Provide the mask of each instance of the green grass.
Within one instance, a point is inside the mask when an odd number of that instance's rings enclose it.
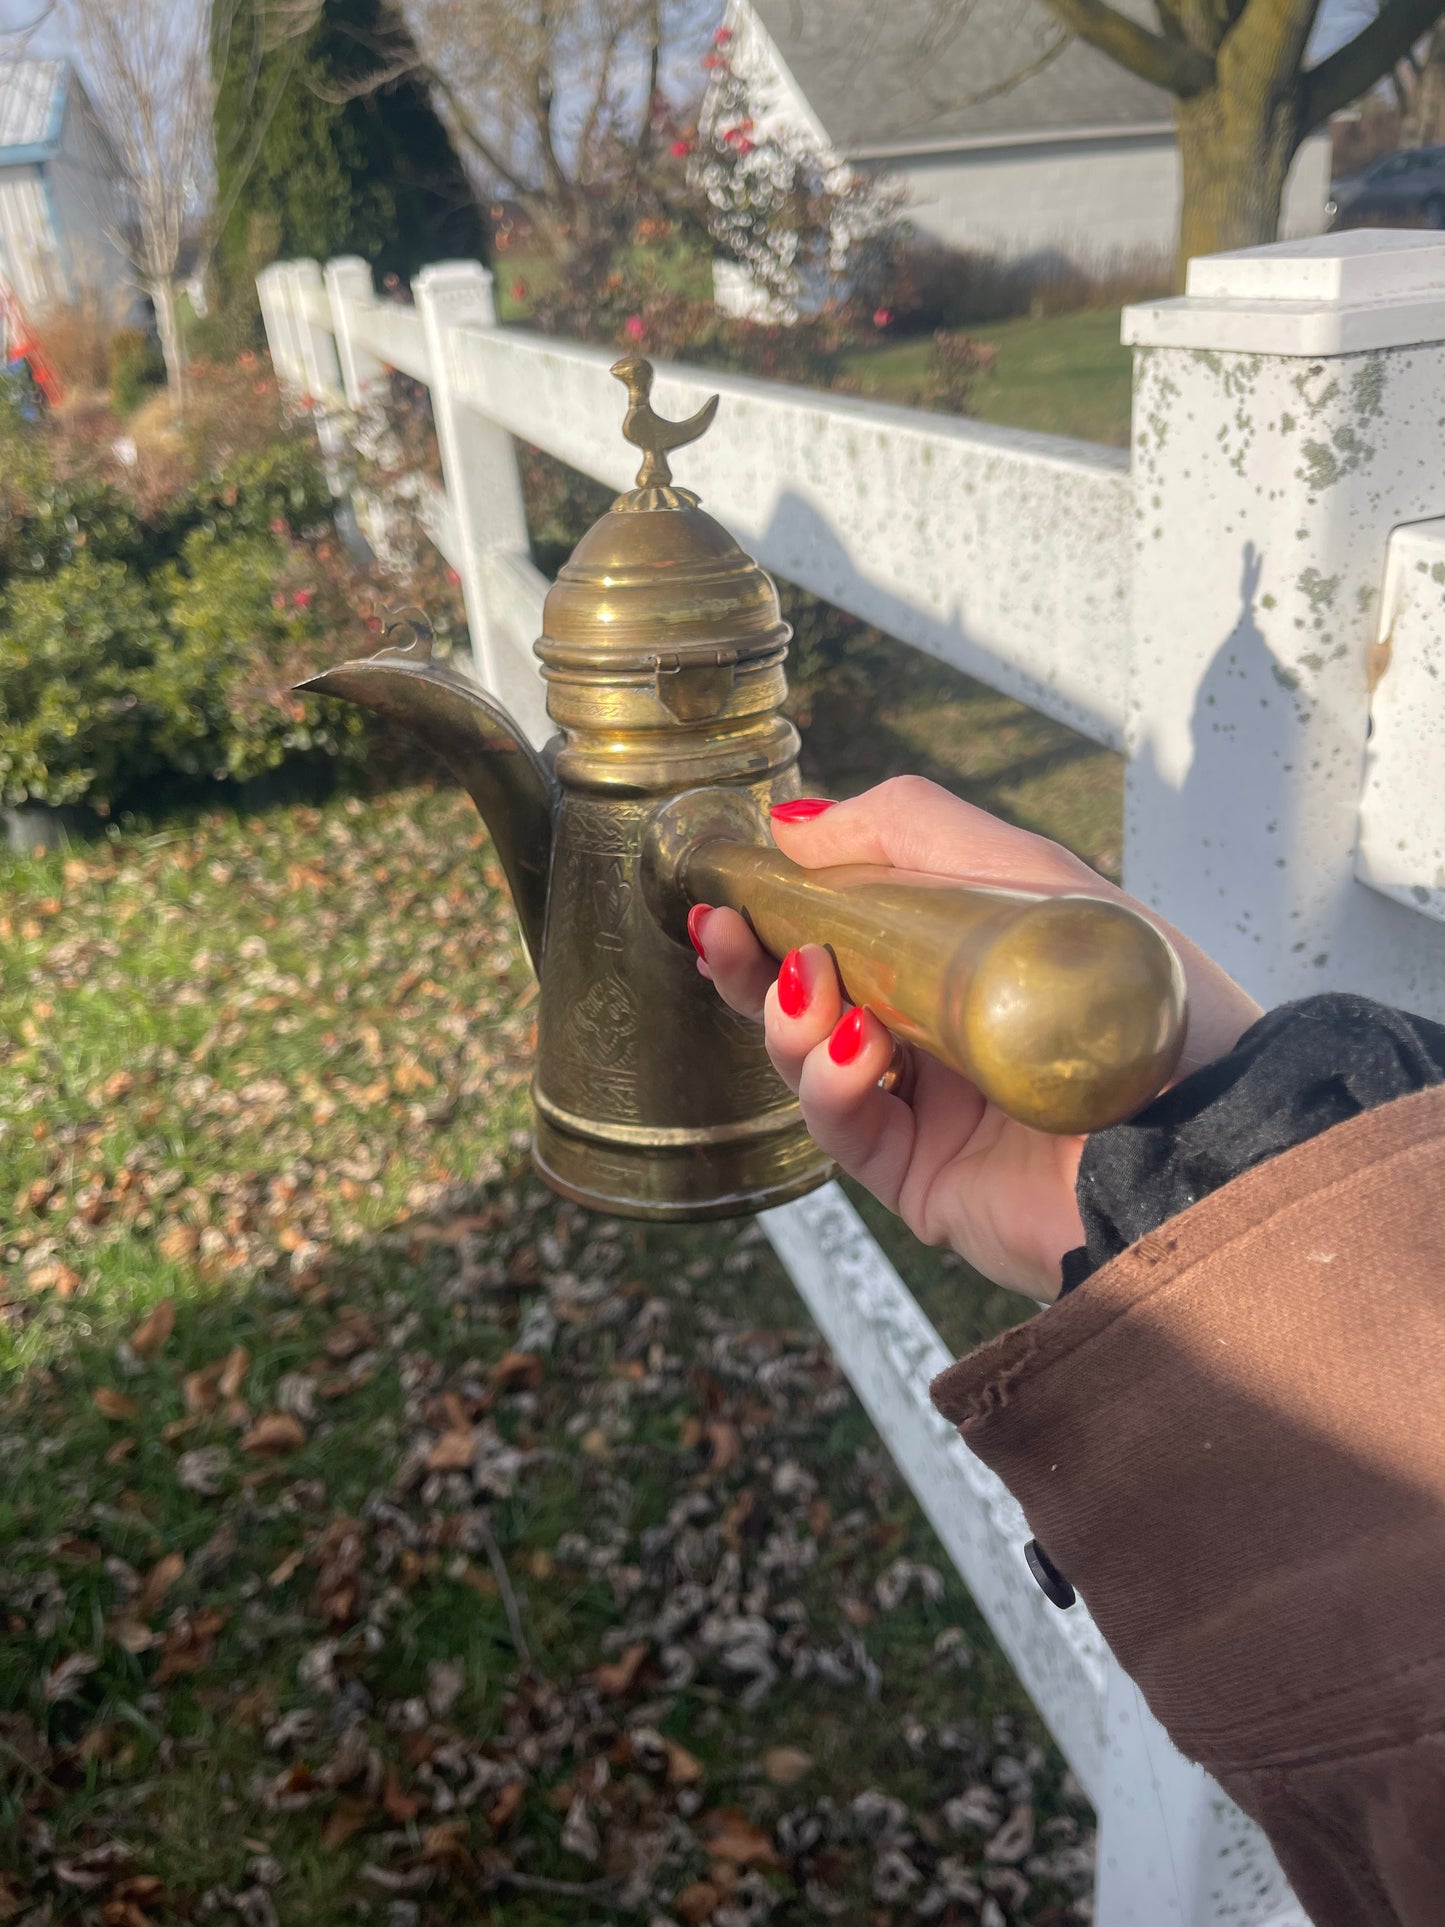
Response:
[[[416,788],[247,819],[220,812],[70,854],[5,863],[0,908],[0,1291],[7,1386],[0,1415],[0,1919],[40,1906],[125,1927],[183,1919],[265,1890],[287,1927],[417,1919],[434,1927],[643,1920],[739,1870],[716,1850],[719,1826],[776,1896],[778,1927],[817,1918],[807,1881],[858,1924],[906,1919],[873,1897],[876,1853],[849,1803],[872,1789],[901,1801],[923,1878],[950,1854],[992,1880],[978,1827],[952,1828],[944,1804],[1003,1752],[1026,1763],[1046,1856],[1087,1832],[1088,1815],[937,1542],[818,1343],[785,1276],[751,1226],[663,1230],[599,1220],[547,1196],[521,1161],[535,1002],[489,845],[459,793]],[[756,1706],[694,1620],[670,1638],[642,1631],[691,1584],[713,1587],[718,1611],[759,1613],[798,1650],[834,1655],[842,1678],[789,1663]],[[894,1230],[888,1239],[956,1348],[1017,1318],[1020,1304]],[[977,745],[959,779],[1027,799],[1037,726],[979,693]],[[1036,1858],[1008,1920],[1064,1927],[1071,1888]],[[926,741],[927,674],[885,705],[888,726]],[[483,1483],[425,1464],[441,1440],[463,1432],[481,1452]],[[600,1838],[595,1864],[562,1841],[567,1807],[581,1796]],[[900,1557],[939,1574],[891,1605],[875,1589]],[[599,1672],[637,1637],[648,1647],[635,1679],[612,1690]],[[799,1784],[778,1785],[766,1762],[778,1746],[810,1756]],[[673,1777],[640,1728],[683,1750]],[[251,1428],[295,1415],[270,1453]],[[142,1321],[164,1304],[175,1321],[162,1343]],[[449,1677],[454,1699],[438,1713],[421,1700]],[[934,1650],[948,1628],[970,1664]],[[532,1660],[518,1652],[504,1581]]]
[[[1132,383],[1132,353],[1120,344],[1120,310],[1109,307],[1041,319],[1024,319],[966,330],[978,340],[998,346],[995,371],[977,382],[971,398],[976,417],[987,422],[1122,446],[1128,441]],[[848,356],[846,366],[861,381],[864,394],[908,402],[924,379],[932,344],[925,338],[886,343]]]
[[[818,680],[795,686],[794,712],[804,727],[804,779],[822,795],[852,795],[901,770],[926,776],[976,805],[1066,845],[1116,881],[1122,858],[1122,759],[1108,750],[907,646],[862,627],[842,655]]]

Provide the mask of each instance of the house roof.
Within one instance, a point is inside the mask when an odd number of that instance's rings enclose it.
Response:
[[[0,166],[44,158],[58,147],[66,95],[68,68],[62,60],[0,59]]]
[[[1172,127],[1172,98],[1077,40],[1064,39],[1054,14],[1036,0],[822,0],[751,0],[753,10],[836,149],[852,159],[1076,136],[1136,133]],[[1114,0],[1120,10],[1154,26],[1150,0]]]

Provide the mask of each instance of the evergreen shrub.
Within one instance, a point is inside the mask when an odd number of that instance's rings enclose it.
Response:
[[[53,573],[14,581],[0,600],[0,802],[9,807],[35,801],[61,807],[82,802],[107,810],[121,790],[146,775],[155,764],[141,689],[156,652],[161,624],[147,587],[117,559],[100,559],[81,550]]]
[[[244,781],[274,769],[295,752],[342,758],[359,743],[364,725],[359,711],[295,694],[293,685],[323,667],[336,653],[325,617],[288,546],[270,534],[226,536],[203,528],[188,536],[180,560],[165,567],[157,581],[158,599],[166,612],[168,634],[139,687],[152,724],[154,747],[168,767],[189,775]]]

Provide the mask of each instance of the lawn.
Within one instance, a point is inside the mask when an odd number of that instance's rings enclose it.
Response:
[[[754,1226],[659,1231],[590,1217],[544,1194],[523,1162],[535,994],[487,842],[457,791],[414,784],[257,817],[218,812],[5,867],[0,913],[0,1161],[5,1361],[0,1508],[0,1919],[130,1926],[203,1918],[314,1927],[351,1923],[812,1922],[1069,1923],[1090,1880],[1092,1819],[945,1558]],[[1038,775],[1052,754],[1106,839],[1109,780],[1048,726],[1009,706],[980,709],[963,784],[1048,817]],[[1019,1308],[952,1260],[894,1239],[892,1246],[955,1347],[1000,1328]],[[934,670],[884,704],[885,727],[923,748]],[[813,767],[846,783],[869,779],[867,754],[846,771],[835,744]]]
[[[978,381],[971,397],[973,414],[982,421],[1121,446],[1128,442],[1132,383],[1132,354],[1120,343],[1120,310],[1110,307],[1038,319],[1023,319],[967,330],[975,339],[998,347],[994,372]],[[847,369],[861,381],[863,393],[906,402],[923,382],[932,345],[927,336],[859,351],[847,358]]]

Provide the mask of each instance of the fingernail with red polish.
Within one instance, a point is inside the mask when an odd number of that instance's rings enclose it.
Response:
[[[698,956],[705,956],[704,946],[700,936],[701,921],[710,914],[714,906],[698,902],[690,908],[687,918],[687,934]]]
[[[865,1039],[865,1009],[861,1006],[856,1006],[845,1014],[831,1034],[828,1047],[830,1057],[835,1064],[844,1065],[852,1063],[860,1053]]]
[[[773,819],[787,823],[802,822],[816,818],[834,806],[834,799],[800,798],[771,806],[770,814]]]
[[[780,967],[777,981],[778,1003],[784,1014],[791,1018],[796,1018],[805,1012],[810,1001],[810,992],[804,976],[800,952],[794,949],[786,955]]]

